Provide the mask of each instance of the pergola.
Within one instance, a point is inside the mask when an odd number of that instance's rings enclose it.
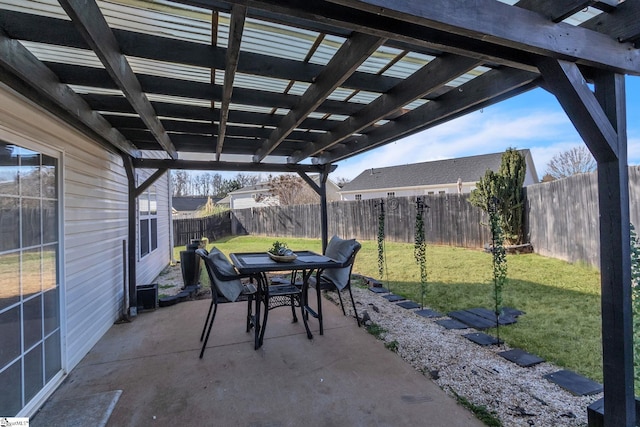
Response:
[[[0,80],[96,140],[106,148],[122,155],[129,180],[129,205],[134,213],[136,197],[168,169],[298,172],[322,197],[323,243],[327,240],[325,182],[335,163],[540,86],[555,95],[597,161],[599,183],[605,426],[635,426],[633,370],[625,86],[625,74],[640,75],[640,0],[428,0],[103,0],[0,0]],[[135,250],[129,250],[130,296],[135,299]],[[136,186],[134,175],[137,168],[155,170],[145,182]],[[135,215],[130,215],[130,245],[135,245]],[[307,173],[320,173],[320,185],[314,184]]]

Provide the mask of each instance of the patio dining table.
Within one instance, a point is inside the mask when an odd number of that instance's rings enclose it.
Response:
[[[308,315],[318,319],[320,336],[323,334],[322,305],[320,287],[316,285],[317,311],[313,310],[309,305],[308,298],[309,279],[314,272],[318,278],[322,271],[328,268],[335,268],[341,265],[331,258],[309,251],[295,251],[296,259],[292,261],[280,262],[273,260],[267,252],[231,253],[230,257],[236,269],[242,274],[249,274],[257,281],[256,309],[255,318],[256,349],[262,345],[264,334],[266,327],[269,309],[269,286],[270,280],[266,273],[275,272],[291,272],[291,284],[301,287],[301,300],[300,304],[303,322],[309,339],[314,338],[308,326]],[[260,303],[264,304],[264,316],[260,325]],[[301,272],[301,282],[296,281],[298,272]]]

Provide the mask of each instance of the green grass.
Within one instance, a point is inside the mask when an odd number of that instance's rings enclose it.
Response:
[[[562,367],[573,370],[597,381],[602,382],[600,295],[600,273],[595,269],[533,254],[507,255],[507,283],[503,291],[504,305],[526,311],[516,324],[500,327],[500,336],[509,346],[524,349]],[[492,308],[492,256],[480,250],[435,246],[427,246],[426,258],[428,275],[428,286],[425,305],[441,312],[477,307]],[[363,241],[353,272],[379,279],[394,292],[420,303],[420,285],[419,268],[413,257],[413,244],[386,242],[385,249],[387,271],[382,279],[378,277],[377,260],[377,245],[375,241]],[[215,246],[227,254],[231,252],[267,251],[275,239],[270,237],[240,236],[215,241]],[[315,239],[281,238],[294,250],[308,249],[321,252],[321,242]],[[485,332],[495,335],[495,329]],[[176,248],[178,257],[181,248]]]
[[[455,397],[459,404],[468,409],[475,414],[476,417],[486,425],[492,427],[501,427],[503,426],[502,422],[498,418],[496,413],[487,409],[485,405],[477,405],[472,403],[467,399],[463,397],[452,391]]]

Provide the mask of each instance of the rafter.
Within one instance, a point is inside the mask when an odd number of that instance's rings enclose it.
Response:
[[[626,0],[618,5],[612,13],[604,13],[599,15],[584,23],[583,27],[599,32],[607,34],[623,42],[633,42],[637,48],[640,40],[640,2],[636,0]]]
[[[475,0],[471,2],[452,2],[448,0],[434,0],[427,2],[419,2],[408,0],[329,0],[329,1],[412,24],[417,24],[426,28],[439,30],[460,36],[474,38],[500,46],[539,56],[570,60],[582,64],[625,73],[640,74],[640,51],[633,49],[611,37],[585,28],[572,26],[564,23],[550,25],[548,20],[536,13],[493,0]],[[503,25],[508,18],[510,25]]]
[[[233,85],[236,72],[238,66],[238,62],[247,8],[239,5],[234,5],[232,8],[231,18],[228,41],[228,47],[226,52],[224,81],[222,95],[220,114],[219,127],[216,150],[216,160],[220,161],[225,136],[230,104],[233,91]]]
[[[433,60],[391,90],[363,108],[357,113],[348,119],[342,122],[332,131],[322,135],[317,143],[311,143],[310,147],[293,156],[289,161],[295,163],[328,149],[352,135],[417,99],[442,86],[459,76],[481,64],[478,60],[464,57],[445,55]]]
[[[269,139],[265,141],[261,148],[254,156],[254,162],[260,162],[276,148],[296,127],[302,123],[308,114],[313,111],[339,86],[380,46],[384,43],[384,39],[357,33],[350,38],[346,40],[319,75],[314,83],[308,87],[303,96],[299,105],[285,116],[278,128],[273,131]]]
[[[94,0],[60,0],[61,5],[101,61],[112,78],[125,95],[127,99],[152,133],[159,144],[173,158],[177,158],[178,154],[162,126],[150,103],[142,91],[140,85],[124,55],[120,51],[118,43]]]
[[[396,120],[387,123],[362,136],[354,139],[331,151],[324,154],[317,159],[318,163],[332,163],[384,144],[419,131],[425,130],[459,116],[460,111],[468,112],[486,105],[486,102],[492,99],[498,99],[501,95],[526,86],[538,78],[539,74],[518,70],[492,70],[460,86],[457,91],[446,93],[435,101],[430,102],[403,115]]]
[[[226,49],[220,47],[113,28],[113,32],[124,55],[166,62],[184,64],[198,67],[224,69]],[[12,11],[4,9],[0,15],[0,27],[4,28],[10,37],[16,39],[83,49],[89,48],[83,38],[78,35],[72,23],[64,20]],[[307,63],[250,52],[240,52],[237,72],[286,80],[292,80],[312,83],[324,67],[318,64]],[[343,87],[356,90],[377,91],[385,91],[399,83],[401,79],[388,76],[379,76],[362,72],[355,72],[344,82]],[[31,30],[38,27],[38,31]]]
[[[92,110],[86,102],[67,85],[60,82],[55,74],[36,58],[19,42],[8,37],[0,29],[0,67],[22,82],[40,99],[33,99],[42,103],[42,99],[46,99],[59,111],[64,111],[65,115],[76,124],[80,124],[85,132],[96,136],[98,141],[102,142],[110,148],[114,147],[127,155],[135,157],[141,156],[139,150],[127,140],[116,130],[99,114]]]
[[[177,119],[210,121],[211,115],[219,115],[217,109],[212,109],[208,107],[197,106],[193,106],[154,101],[152,105],[159,115],[163,117],[172,117]],[[136,114],[130,105],[123,97],[119,96],[96,94],[82,95],[86,102],[96,111],[106,111],[116,113],[121,113]],[[277,127],[280,123],[281,116],[262,113],[234,110],[229,112],[229,121],[235,123],[241,123],[254,126],[264,126]],[[329,130],[335,126],[335,121],[310,118],[306,118],[303,122],[301,126],[306,129],[314,129],[324,131]]]
[[[158,94],[203,100],[222,101],[222,86],[202,82],[143,74],[136,74],[143,90],[147,94]],[[46,66],[56,73],[63,83],[99,88],[117,89],[117,85],[112,81],[105,70],[86,66],[65,64],[54,62],[44,62]],[[232,102],[237,104],[290,109],[295,107],[299,103],[301,96],[295,95],[250,89],[239,87],[233,88]],[[318,106],[317,111],[330,114],[350,115],[358,111],[360,105],[328,99]]]
[[[543,15],[548,19],[554,22],[559,22],[587,7],[595,2],[592,0],[520,0],[515,5],[515,6],[537,12]]]

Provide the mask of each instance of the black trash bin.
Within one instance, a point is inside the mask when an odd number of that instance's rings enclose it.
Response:
[[[192,241],[191,243],[186,245],[186,250],[180,252],[181,271],[183,279],[184,287],[194,285],[198,285],[201,271],[201,259],[197,256],[196,251],[200,246],[200,241]]]

